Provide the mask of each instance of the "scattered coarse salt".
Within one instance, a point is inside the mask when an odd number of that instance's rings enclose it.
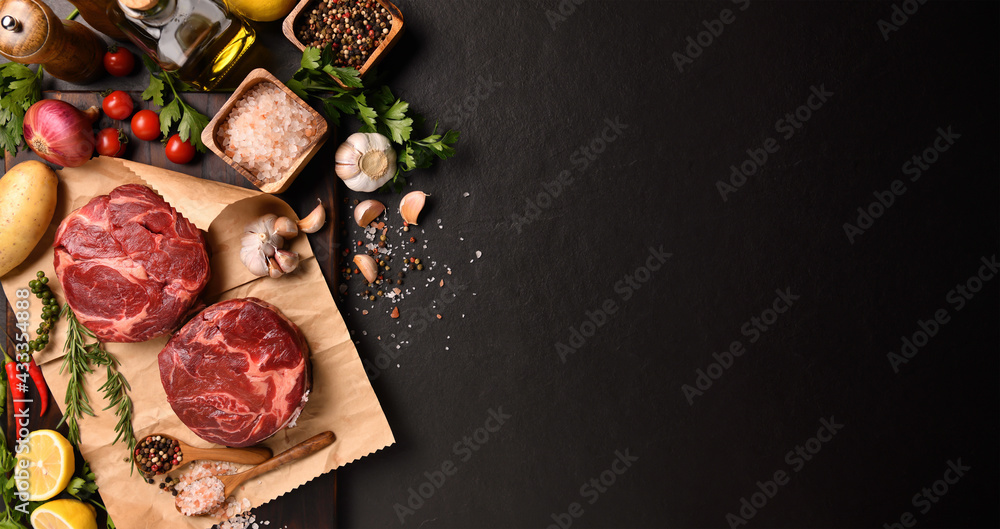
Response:
[[[222,150],[232,159],[254,174],[262,184],[279,180],[300,155],[318,136],[321,118],[316,117],[277,86],[269,82],[261,82],[246,92],[235,104],[219,128]]]
[[[177,496],[175,500],[176,506],[183,515],[194,516],[213,511],[225,501],[224,490],[224,485],[221,480],[213,476],[208,476],[187,484],[183,490]]]

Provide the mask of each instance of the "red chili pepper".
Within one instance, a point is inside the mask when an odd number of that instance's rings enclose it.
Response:
[[[25,400],[25,391],[21,388],[26,388],[26,384],[19,387],[19,381],[17,377],[17,363],[7,355],[6,351],[4,351],[5,368],[9,387],[12,395],[15,417],[23,417],[25,410],[25,402],[19,402],[19,400]],[[15,442],[20,440],[19,432],[20,430],[17,426],[17,421],[15,418]]]
[[[42,372],[31,355],[29,363],[29,373],[36,386],[39,395],[40,403],[40,416],[44,416],[48,407],[49,395],[50,393]]]

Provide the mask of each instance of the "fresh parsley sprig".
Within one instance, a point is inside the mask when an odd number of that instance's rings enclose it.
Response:
[[[23,140],[23,120],[26,110],[41,98],[41,81],[43,77],[43,69],[41,65],[36,72],[21,64],[13,62],[8,62],[0,66],[0,148],[15,156]]]
[[[405,183],[405,172],[430,167],[436,159],[446,159],[455,155],[454,144],[458,141],[460,133],[454,129],[438,135],[436,124],[431,135],[421,139],[412,138],[414,129],[424,120],[410,109],[410,104],[394,96],[388,86],[365,88],[356,69],[333,66],[334,54],[329,45],[323,48],[307,47],[303,53],[300,68],[286,84],[291,90],[304,99],[311,97],[318,99],[324,112],[334,125],[340,125],[342,115],[354,115],[361,123],[360,132],[377,132],[391,139],[397,149],[397,169],[392,180],[385,185],[382,190],[393,189],[401,191]],[[351,90],[341,87],[334,79],[338,79],[344,86],[361,90]]]
[[[150,84],[142,93],[142,99],[162,107],[159,113],[160,127],[164,139],[168,138],[173,125],[177,121],[177,128],[181,141],[188,141],[200,152],[205,152],[206,148],[201,139],[202,130],[209,124],[209,118],[185,102],[179,94],[177,86],[182,91],[189,91],[193,88],[179,79],[173,73],[162,70],[158,65],[147,56],[143,54],[142,59],[150,74]],[[169,87],[173,97],[169,104],[164,105],[163,91],[165,87]]]

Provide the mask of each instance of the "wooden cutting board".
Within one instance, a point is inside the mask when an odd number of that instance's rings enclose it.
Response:
[[[319,198],[326,207],[330,218],[327,225],[317,233],[308,237],[332,292],[335,292],[336,248],[334,241],[336,218],[333,207],[337,204],[335,177],[332,170],[336,134],[332,134],[327,143],[310,163],[288,191],[279,196],[291,205],[300,216],[304,216],[315,207]],[[253,509],[258,518],[257,522],[270,521],[270,527],[307,528],[336,527],[336,472],[331,472],[266,505]],[[97,130],[107,127],[122,128],[129,138],[129,145],[123,158],[203,178],[255,189],[243,176],[211,152],[199,153],[191,163],[182,165],[175,164],[166,159],[161,141],[150,142],[139,140],[132,134],[129,123],[110,119],[103,114],[95,126]],[[230,93],[184,93],[184,100],[211,118],[226,101]],[[96,92],[45,92],[44,98],[65,100],[83,110],[93,105],[100,107],[102,96]],[[50,402],[50,411],[42,418],[32,417],[32,424],[37,428],[56,428],[60,418],[57,408]],[[5,153],[5,172],[18,163],[33,159],[41,159],[26,147],[15,156]],[[0,296],[5,315],[4,326],[13,336],[16,320],[12,308],[7,304],[5,296]],[[159,109],[141,100],[141,92],[129,92],[135,104],[135,111],[146,108]],[[13,350],[13,345],[5,335],[6,349]],[[8,396],[6,410],[13,409]],[[58,429],[65,435],[65,425]],[[8,420],[7,431],[12,431]],[[9,288],[21,288],[18,284]]]

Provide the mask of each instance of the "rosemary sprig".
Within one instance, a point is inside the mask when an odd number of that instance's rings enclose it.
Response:
[[[112,444],[122,441],[127,445],[129,455],[128,459],[134,468],[133,452],[137,443],[132,423],[133,404],[128,392],[132,389],[122,373],[118,371],[119,361],[107,351],[93,333],[79,322],[67,303],[63,308],[62,316],[67,323],[67,338],[64,348],[65,356],[59,373],[68,368],[70,375],[65,401],[66,409],[62,421],[67,422],[69,433],[69,441],[79,444],[79,428],[78,421],[84,414],[95,416],[83,384],[84,375],[95,372],[93,366],[106,366],[106,382],[98,389],[109,403],[103,410],[114,408],[118,422],[115,428],[116,436]]]
[[[62,310],[61,317],[67,322],[67,338],[63,348],[64,356],[60,369],[60,375],[68,369],[69,377],[65,399],[65,410],[59,425],[66,423],[68,428],[68,440],[75,445],[80,443],[80,435],[78,421],[85,415],[95,416],[84,386],[84,376],[94,372],[90,364],[91,346],[87,346],[85,338],[97,339],[90,330],[80,324],[69,305],[65,304]]]

